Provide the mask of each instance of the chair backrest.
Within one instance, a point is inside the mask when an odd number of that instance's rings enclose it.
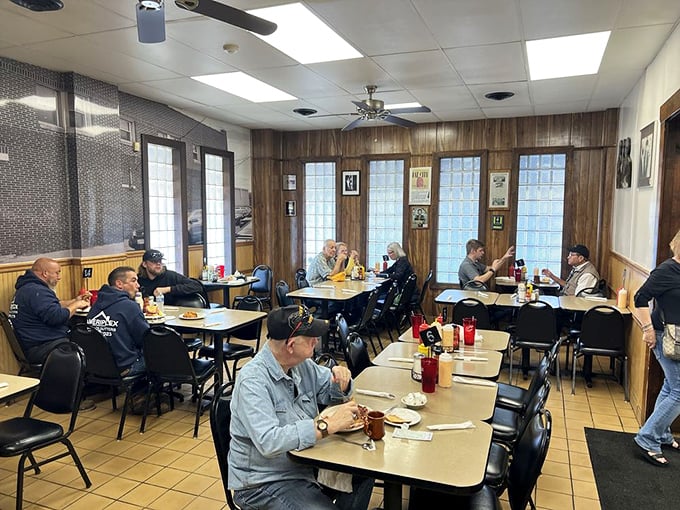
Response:
[[[434,270],[430,269],[423,283],[423,284],[418,301],[419,304],[422,304],[425,295],[429,287],[430,281],[432,280],[433,276],[433,271]]]
[[[215,449],[224,489],[228,506],[232,510],[238,510],[238,508],[233,500],[228,481],[228,458],[230,443],[230,433],[231,411],[230,407],[233,388],[233,382],[229,382],[219,387],[215,392],[212,402],[210,412],[210,425]]]
[[[411,301],[416,290],[417,282],[417,277],[415,273],[412,273],[406,280],[402,288],[397,307],[397,312],[403,312],[411,308]]]
[[[545,406],[550,392],[551,386],[550,380],[546,377],[543,384],[542,384],[531,398],[522,416],[519,428],[519,437],[523,434],[525,429],[536,414],[538,414]]]
[[[199,292],[190,294],[175,296],[171,298],[171,304],[167,302],[171,295],[166,295],[166,304],[170,304],[176,306],[182,306],[198,308],[209,308],[210,306],[208,301]]]
[[[315,356],[314,360],[318,365],[323,366],[330,369],[338,365],[337,361],[335,359],[332,354],[328,353],[320,353],[319,355]]]
[[[0,312],[0,322],[11,349],[16,360],[20,367],[19,375],[30,373],[37,374],[40,369],[40,365],[31,365],[26,356],[21,345],[18,340],[11,321],[5,312]]]
[[[373,365],[370,359],[365,341],[356,333],[351,333],[348,339],[348,343],[347,352],[345,356],[348,366],[353,378],[357,377],[364,369]]]
[[[390,286],[384,299],[383,305],[381,306],[380,311],[378,315],[375,319],[376,323],[377,322],[381,321],[389,311],[393,304],[399,292],[399,290],[397,282],[392,282]]]
[[[203,283],[200,279],[196,278],[189,278],[192,280],[200,284],[201,288],[200,294],[202,296],[206,303],[210,303],[210,299]],[[177,305],[176,303],[172,303],[172,305],[178,306],[182,306],[181,305]]]
[[[64,342],[53,349],[49,354],[44,364],[38,389],[29,400],[24,416],[30,416],[34,406],[50,413],[59,414],[71,414],[68,434],[73,430],[76,420],[82,395],[85,366],[85,357],[81,347],[71,342]]]
[[[455,304],[453,311],[452,322],[455,324],[463,324],[463,318],[470,317],[474,317],[477,319],[477,323],[476,327],[480,329],[491,329],[490,317],[488,309],[486,305],[480,301],[474,298],[465,298]]]
[[[528,424],[514,449],[513,458],[510,466],[508,478],[508,496],[511,510],[525,510],[531,498],[532,493],[542,469],[549,447],[552,429],[552,418],[549,410],[544,410],[533,417]]]
[[[283,280],[281,280],[276,283],[276,295],[279,307],[283,307],[295,304],[294,303],[294,300],[286,295],[290,292],[290,288],[287,282]]]
[[[581,333],[579,339],[580,344],[584,347],[595,349],[609,350],[622,353],[625,349],[625,335],[624,320],[622,315],[616,308],[605,305],[599,305],[592,308],[585,313],[581,325]]]
[[[339,344],[340,350],[344,353],[346,352],[348,345],[350,332],[348,323],[342,314],[338,313],[336,316],[336,327],[337,333],[339,340]]]
[[[369,294],[368,301],[363,312],[362,316],[359,322],[356,326],[357,329],[361,329],[367,326],[371,319],[376,308],[380,293],[379,289],[375,289]]]
[[[80,346],[84,353],[86,361],[86,366],[85,371],[89,379],[110,379],[113,383],[121,380],[120,371],[115,361],[110,345],[99,331],[85,323],[81,323],[74,326],[69,334],[70,340],[74,343]],[[98,382],[93,380],[89,382]]]
[[[556,318],[554,309],[547,303],[539,300],[535,302],[529,302],[520,307],[517,320],[516,331],[516,337],[520,340],[525,340],[535,342],[542,342],[548,344],[552,344],[556,337]]]
[[[485,283],[474,280],[471,280],[464,284],[463,285],[461,281],[460,283],[461,289],[466,290],[484,290],[484,291],[488,290],[488,286]]]
[[[257,294],[271,294],[272,287],[273,271],[268,265],[258,265],[253,269],[252,276],[259,278],[259,281],[252,283],[250,287],[250,292]]]
[[[229,333],[229,337],[245,340],[252,340],[257,341],[257,348],[259,349],[262,325],[262,321],[260,320],[255,322],[238,328]],[[237,302],[236,309],[240,310],[255,311],[262,311],[263,308],[261,300],[255,296],[247,295]]]
[[[176,331],[164,325],[152,325],[143,336],[143,350],[147,372],[152,376],[159,377],[171,375],[174,380],[183,380],[191,383],[195,378],[195,373],[184,341]]]
[[[305,288],[310,286],[310,285],[306,278],[308,272],[303,268],[297,268],[295,275],[295,281],[297,289]]]
[[[549,370],[553,360],[550,353],[546,353],[541,359],[537,368],[534,373],[529,386],[524,394],[524,400],[528,408],[531,401],[541,387],[545,385],[545,383],[549,376]]]

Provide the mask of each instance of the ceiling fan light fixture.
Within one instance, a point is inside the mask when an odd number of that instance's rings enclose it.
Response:
[[[308,116],[313,115],[317,113],[317,110],[310,108],[306,108],[302,107],[304,108],[297,108],[293,110],[293,112],[303,116]]]
[[[496,92],[492,92],[485,94],[485,98],[496,101],[502,101],[510,98],[514,96],[514,92],[506,91],[494,91]]]
[[[38,12],[50,11],[54,11],[62,9],[64,5],[61,0],[10,0],[15,4],[27,9]]]
[[[139,0],[139,4],[145,8],[148,9],[157,10],[162,8],[162,4],[163,4],[162,0]]]
[[[137,5],[136,13],[138,37],[140,43],[157,43],[165,41],[165,16],[164,18],[165,9],[162,2],[152,2],[149,0],[141,0]],[[148,6],[149,3],[158,4],[158,8]]]

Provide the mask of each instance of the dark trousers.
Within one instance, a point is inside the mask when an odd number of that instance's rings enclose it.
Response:
[[[51,351],[60,344],[69,342],[69,338],[59,338],[61,339],[52,340],[44,342],[32,347],[25,349],[25,354],[28,361],[35,364],[43,364]]]

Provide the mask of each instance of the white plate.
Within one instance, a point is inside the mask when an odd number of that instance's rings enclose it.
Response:
[[[364,425],[363,421],[359,422],[357,421],[354,425],[349,428],[337,431],[340,433],[347,432],[352,432],[363,429]],[[333,415],[336,410],[334,405],[325,409],[320,415],[322,417],[329,417]],[[372,409],[368,409],[369,412]]]
[[[160,324],[165,322],[167,318],[167,317],[163,315],[163,316],[152,315],[152,316],[145,315],[145,319],[151,324]]]
[[[205,318],[205,315],[203,314],[198,314],[198,316],[196,317],[184,317],[184,314],[180,314],[178,318],[184,320],[200,320]]]
[[[390,411],[386,416],[385,422],[390,425],[400,427],[403,423],[393,423],[388,420],[388,416],[393,415],[397,416],[405,420],[409,420],[407,425],[411,426],[415,425],[421,421],[421,415],[417,412],[413,410],[409,409],[401,408],[395,408]]]

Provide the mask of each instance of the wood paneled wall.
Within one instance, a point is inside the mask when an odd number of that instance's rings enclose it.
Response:
[[[274,269],[275,279],[285,279],[291,284],[296,268],[304,266],[302,247],[303,223],[303,163],[310,161],[333,161],[337,162],[338,184],[336,198],[338,215],[337,237],[364,252],[366,244],[366,193],[368,160],[400,157],[406,160],[406,166],[432,166],[436,183],[437,161],[442,155],[481,153],[486,160],[486,168],[482,176],[482,189],[486,190],[488,171],[511,170],[511,195],[516,197],[517,177],[517,159],[520,151],[542,151],[558,147],[569,154],[565,202],[565,244],[582,243],[590,247],[593,261],[606,279],[608,268],[606,261],[610,245],[610,215],[617,143],[618,109],[590,113],[422,124],[410,129],[389,126],[360,128],[347,132],[336,130],[289,132],[258,130],[252,131],[254,219],[255,242],[254,257],[257,262],[266,261]],[[409,208],[405,207],[405,248],[421,282],[434,262],[435,229],[410,230],[408,218]],[[499,213],[505,214],[506,228],[502,231],[491,231],[489,211],[486,206],[487,194],[481,193],[480,237],[486,244],[489,258],[500,256],[514,240],[514,208]],[[361,170],[361,196],[341,196],[339,182],[342,170]],[[297,174],[298,190],[282,191],[282,174]],[[284,208],[286,200],[297,200],[298,217],[285,217]],[[433,203],[429,214],[436,215],[437,190],[433,185]],[[432,305],[432,296],[426,296],[425,304]]]

